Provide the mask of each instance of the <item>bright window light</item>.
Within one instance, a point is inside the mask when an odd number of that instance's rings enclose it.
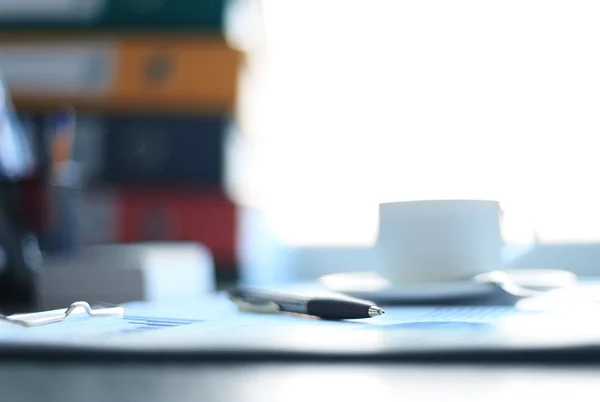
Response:
[[[542,242],[600,241],[600,191],[595,188],[600,168],[600,6],[597,1],[508,0],[502,1],[460,0],[388,1],[328,0],[264,0],[263,6],[266,40],[265,55],[250,94],[252,117],[247,184],[241,200],[263,210],[275,235],[290,245],[367,245],[374,241],[377,229],[377,204],[382,201],[442,198],[496,198],[531,222]]]

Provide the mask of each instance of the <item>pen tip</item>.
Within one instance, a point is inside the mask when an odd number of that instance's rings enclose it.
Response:
[[[373,317],[382,315],[386,312],[383,309],[375,306],[370,306],[368,312],[371,317]]]

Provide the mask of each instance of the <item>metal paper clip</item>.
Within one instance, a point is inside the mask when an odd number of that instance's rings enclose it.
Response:
[[[81,301],[71,304],[65,311],[57,310],[55,315],[50,312],[42,312],[7,316],[3,315],[0,315],[0,322],[5,322],[25,327],[30,327],[43,325],[60,322],[64,320],[74,313],[77,309],[84,309],[89,316],[123,316],[124,312],[124,308],[120,306],[112,305],[101,308],[94,309],[86,302]]]

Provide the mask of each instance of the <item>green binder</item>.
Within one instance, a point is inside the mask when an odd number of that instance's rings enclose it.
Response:
[[[25,31],[50,30],[109,30],[130,31],[165,30],[186,31],[195,30],[222,31],[224,22],[224,15],[228,0],[21,0],[17,2],[0,2],[0,31],[13,30]]]

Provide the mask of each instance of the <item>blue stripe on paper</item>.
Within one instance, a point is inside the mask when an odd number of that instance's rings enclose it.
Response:
[[[128,333],[155,330],[165,328],[171,328],[203,322],[199,320],[175,319],[165,318],[148,317],[130,316],[123,317],[131,327],[124,330],[123,333]]]

